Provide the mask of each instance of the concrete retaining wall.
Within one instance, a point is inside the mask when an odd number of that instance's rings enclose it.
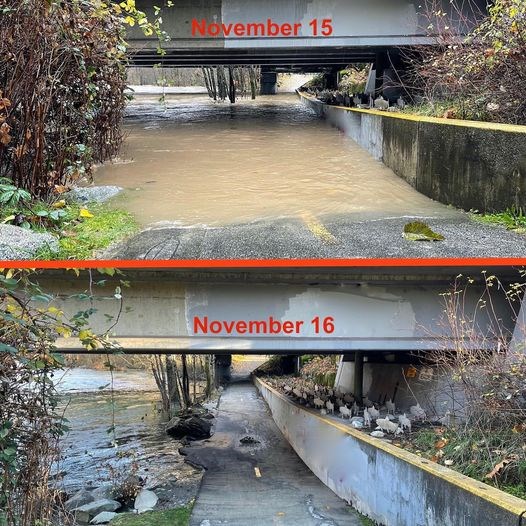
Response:
[[[474,209],[481,211],[500,211],[512,206],[524,206],[526,202],[526,126],[520,126],[423,117],[352,108],[329,106],[303,93],[298,92],[302,101],[345,133],[422,193],[445,204],[450,204],[467,210]]]
[[[516,526],[521,524],[521,515],[526,509],[526,502],[431,462],[323,416],[318,412],[300,407],[257,378],[256,385],[269,406],[276,424],[299,456],[314,473],[319,478],[339,496],[351,504],[359,511],[385,526]]]

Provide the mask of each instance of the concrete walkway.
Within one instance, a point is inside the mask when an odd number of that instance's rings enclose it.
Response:
[[[206,470],[190,521],[190,526],[272,526],[358,526],[363,524],[358,514],[316,478],[295,453],[275,425],[266,404],[252,384],[247,381],[231,384],[221,396],[215,427],[215,433],[212,439],[185,449],[189,462],[204,466]],[[246,436],[254,437],[260,443],[243,445],[239,440]]]
[[[416,218],[375,218],[356,220],[344,215],[319,217],[313,223],[294,218],[258,221],[248,224],[212,228],[200,227],[183,228],[175,226],[159,226],[144,230],[130,239],[109,248],[106,252],[99,255],[99,259],[132,259],[145,260],[172,259],[196,259],[349,258],[410,258],[447,257],[452,258],[475,257],[526,257],[526,236],[507,230],[501,226],[483,224],[470,218],[468,214],[454,211],[453,217],[441,218],[418,217],[444,236],[445,241],[433,242],[412,241],[402,238],[403,226]]]

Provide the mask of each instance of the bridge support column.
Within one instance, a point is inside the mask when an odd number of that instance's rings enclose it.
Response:
[[[353,353],[348,353],[343,355],[339,365],[335,385],[335,387],[341,389],[345,392],[351,391],[355,397],[360,403],[363,399],[364,391],[364,352],[357,351]],[[369,370],[369,377],[371,372],[370,370]]]
[[[383,94],[384,86],[384,79],[385,71],[388,66],[388,58],[386,52],[380,52],[376,54],[375,67],[375,98]]]
[[[277,73],[273,71],[267,71],[262,69],[261,74],[261,95],[275,95],[277,91]]]
[[[334,69],[329,72],[325,74],[326,82],[326,86],[328,90],[337,90],[339,82],[339,69]]]
[[[364,357],[363,352],[358,352],[358,351],[354,353],[354,380],[353,393],[356,399],[360,402],[363,398],[363,379]]]
[[[301,355],[287,355],[282,357],[282,366],[283,374],[299,374],[301,367]]]
[[[216,355],[214,362],[215,378],[215,382],[217,387],[224,384],[229,382],[231,377],[232,355]]]

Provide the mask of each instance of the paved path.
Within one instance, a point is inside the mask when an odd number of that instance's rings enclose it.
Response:
[[[365,219],[357,220],[345,215],[323,216],[306,221],[296,218],[258,221],[250,223],[216,228],[163,226],[150,228],[100,254],[101,259],[136,259],[145,260],[168,259],[222,259],[325,258],[454,257],[526,257],[526,236],[508,231],[504,227],[483,224],[470,218],[468,214],[458,212],[454,217],[440,218],[421,218],[435,230],[445,236],[445,240],[437,242],[408,241],[402,235],[404,225],[415,219],[402,217]]]
[[[298,457],[276,427],[265,403],[253,385],[247,382],[239,382],[230,385],[221,396],[214,435],[210,440],[185,449],[189,461],[204,466],[206,470],[190,521],[190,526],[362,526],[362,520],[355,511],[318,480]],[[261,442],[255,445],[241,445],[240,439],[248,434]]]

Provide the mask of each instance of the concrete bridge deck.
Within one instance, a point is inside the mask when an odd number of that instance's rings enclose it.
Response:
[[[97,333],[107,333],[109,324],[107,315],[120,320],[107,336],[126,352],[134,353],[259,354],[338,354],[362,351],[373,356],[378,352],[390,353],[451,348],[455,348],[459,342],[458,336],[444,320],[444,293],[448,291],[459,272],[475,280],[464,295],[464,314],[477,317],[477,327],[469,342],[479,348],[497,348],[496,336],[511,338],[515,328],[515,317],[521,305],[510,305],[500,290],[495,290],[492,299],[494,310],[492,314],[481,308],[478,302],[485,292],[484,274],[479,270],[454,269],[415,269],[412,276],[399,270],[357,269],[340,272],[274,273],[209,273],[205,276],[186,272],[130,272],[124,276],[131,286],[123,291],[123,305],[114,296],[120,277],[106,278],[105,286],[93,287],[94,301],[89,303],[81,293],[90,285],[86,273],[79,278],[63,273],[50,273],[42,281],[45,290],[59,295],[55,305],[69,316],[89,308],[95,308],[90,324]],[[236,322],[265,321],[271,318],[281,321],[303,321],[298,332],[269,331],[249,332]],[[70,338],[57,341],[57,349],[68,352],[87,352],[79,341]],[[521,278],[518,273],[509,268],[503,272],[493,271],[502,281],[504,289]],[[218,329],[206,334],[196,327],[196,319],[205,320],[223,322]],[[329,331],[317,329],[312,320],[332,318],[334,329]],[[499,331],[495,326],[497,316],[499,321]]]
[[[158,42],[156,38],[145,38],[139,29],[131,30],[128,39],[132,46],[131,60],[137,65],[152,65],[158,62],[177,67],[224,64],[253,64],[296,68],[325,67],[332,64],[343,65],[358,61],[371,62],[375,60],[376,54],[398,46],[424,45],[434,43],[435,39],[428,29],[431,20],[426,12],[426,3],[407,0],[360,0],[351,2],[336,0],[329,3],[322,0],[283,2],[279,0],[205,0],[200,2],[174,2],[174,7],[162,9],[163,29],[170,37],[170,41],[162,44],[166,53],[161,57],[156,52]],[[222,25],[265,23],[270,19],[275,24],[302,24],[298,34],[292,36],[251,34],[234,34],[212,36],[192,33],[192,20]],[[440,0],[433,8],[453,16],[447,18],[452,31],[464,34],[478,12],[485,9],[486,3],[480,0],[467,2]],[[136,0],[137,7],[145,12],[153,19],[153,6],[159,4],[151,0]],[[321,34],[322,20],[330,20],[332,27],[330,34]],[[310,25],[311,20],[317,20],[320,26],[317,36]]]

